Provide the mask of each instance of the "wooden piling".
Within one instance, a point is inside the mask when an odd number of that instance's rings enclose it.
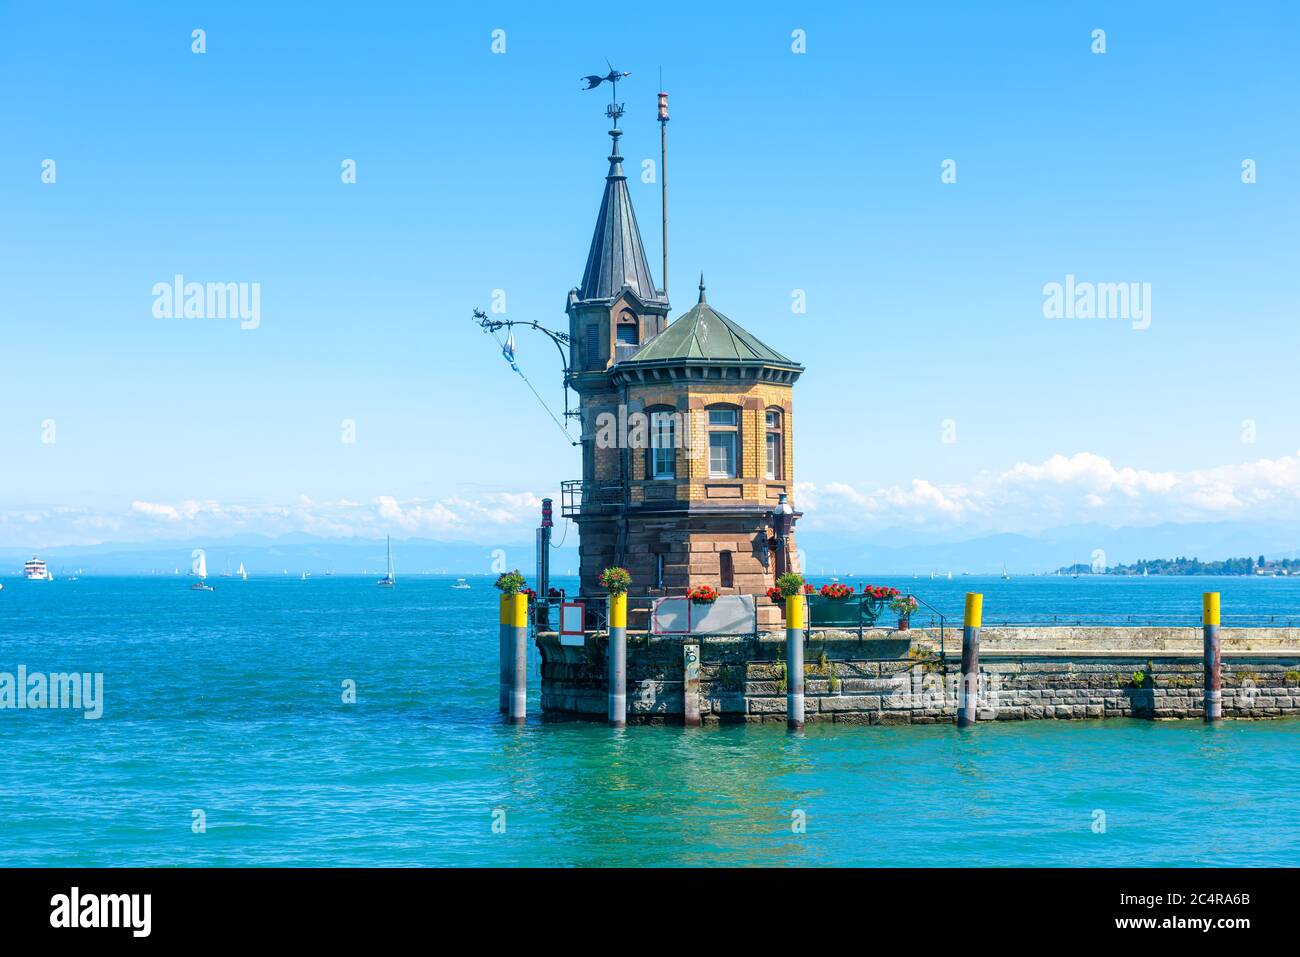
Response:
[[[801,730],[805,724],[804,675],[805,601],[802,595],[786,597],[787,727],[791,730]]]
[[[608,681],[608,721],[612,727],[624,727],[626,723],[626,642],[627,596],[624,592],[609,595]]]
[[[1210,723],[1220,721],[1222,717],[1220,621],[1220,592],[1205,592],[1203,596],[1203,645],[1204,679],[1203,707],[1204,721]]]
[[[965,603],[960,682],[958,686],[956,723],[959,728],[969,727],[976,722],[978,707],[979,658],[979,634],[982,621],[982,603],[983,597],[981,593],[967,593]]]

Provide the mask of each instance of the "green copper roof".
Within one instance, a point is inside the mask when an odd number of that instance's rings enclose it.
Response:
[[[760,362],[796,367],[798,364],[767,346],[732,320],[713,309],[706,300],[704,283],[701,275],[699,301],[695,306],[668,326],[666,330],[651,340],[630,357],[619,364],[673,360],[700,360]]]

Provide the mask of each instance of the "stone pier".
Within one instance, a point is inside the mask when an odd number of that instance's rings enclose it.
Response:
[[[1200,626],[1181,627],[986,627],[981,631],[978,720],[1075,719],[1121,717],[1200,720],[1203,714],[1203,638]],[[961,629],[947,629],[941,650],[938,631],[873,629],[863,634],[810,630],[804,657],[806,721],[859,724],[951,723],[955,720],[961,646]],[[751,636],[693,637],[700,650],[698,707],[701,722],[786,722],[787,681],[783,632]],[[1300,716],[1300,629],[1224,628],[1222,634],[1224,719],[1255,719]],[[541,655],[542,714],[547,718],[606,717],[608,690],[604,634],[587,634],[584,646],[561,646],[556,635],[543,633],[536,638]],[[627,639],[627,722],[682,722],[684,709],[682,640],[629,632]]]

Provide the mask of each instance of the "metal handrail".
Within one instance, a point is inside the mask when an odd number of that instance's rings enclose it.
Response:
[[[946,626],[946,616],[936,608],[918,596],[909,592],[906,596],[916,600],[919,606],[923,606],[931,612],[932,620],[936,615],[939,621],[940,639],[940,652],[941,662],[946,666],[945,636]]]

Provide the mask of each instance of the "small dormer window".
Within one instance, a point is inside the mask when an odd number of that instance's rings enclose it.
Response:
[[[617,342],[621,345],[639,345],[639,333],[638,324],[635,314],[628,310],[624,310],[619,317],[616,330]]]

